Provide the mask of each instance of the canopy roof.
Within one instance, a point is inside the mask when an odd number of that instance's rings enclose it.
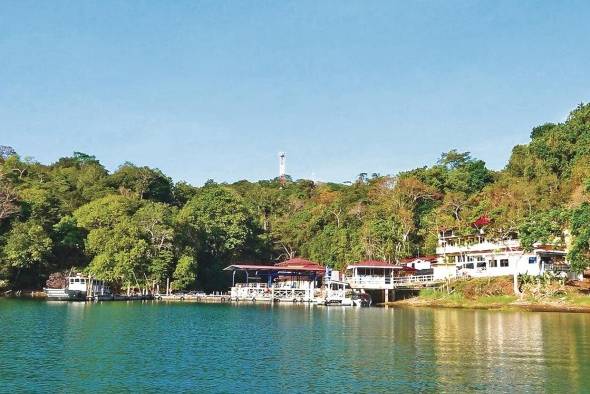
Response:
[[[322,266],[314,262],[300,258],[295,258],[273,265],[251,264],[234,264],[227,267],[223,270],[231,271],[235,271],[239,270],[244,271],[261,271],[283,273],[295,272],[308,273],[314,272],[317,273],[325,273],[325,267]]]
[[[384,261],[374,260],[365,260],[367,261],[363,261],[353,264],[347,266],[347,269],[356,268],[382,268],[397,269],[401,269],[402,267],[394,265],[390,263]]]
[[[429,255],[427,256],[422,256],[412,257],[400,259],[400,263],[407,263],[414,262],[420,260],[430,262],[436,262],[437,260],[437,256],[435,255]]]

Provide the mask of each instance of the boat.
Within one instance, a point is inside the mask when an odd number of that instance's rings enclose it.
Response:
[[[323,288],[319,296],[315,300],[316,305],[333,306],[371,306],[371,299],[369,294],[358,292],[350,288],[350,286],[347,282],[335,280],[329,280],[324,283]]]
[[[74,276],[67,276],[65,282],[65,286],[58,288],[44,288],[48,301],[82,301],[91,300],[100,301],[113,299],[113,295],[109,287],[101,280],[97,280],[77,274]]]

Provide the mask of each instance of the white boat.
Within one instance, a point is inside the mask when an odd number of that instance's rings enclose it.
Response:
[[[104,281],[90,278],[78,274],[75,276],[70,276],[66,278],[66,285],[62,288],[44,288],[48,300],[57,301],[86,301],[87,299],[94,300],[112,300],[113,296],[111,291]]]
[[[347,282],[334,280],[329,280],[324,283],[323,288],[319,296],[315,300],[316,305],[323,305],[328,306],[332,305],[345,306],[371,306],[371,297],[367,294],[358,292],[350,288],[350,286]]]

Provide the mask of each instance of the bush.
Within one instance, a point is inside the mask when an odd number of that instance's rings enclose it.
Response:
[[[57,272],[49,275],[49,277],[46,282],[46,287],[49,288],[54,289],[65,288],[67,279],[65,274],[61,272]]]
[[[491,277],[489,278],[465,279],[458,280],[452,284],[452,289],[462,294],[466,299],[476,299],[483,296],[493,296],[514,295],[511,277]]]

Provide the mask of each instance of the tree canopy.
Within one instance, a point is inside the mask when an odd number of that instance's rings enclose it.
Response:
[[[139,284],[163,284],[168,277],[175,288],[199,287],[208,290],[225,289],[228,279],[221,268],[233,262],[275,262],[298,255],[338,268],[362,259],[379,259],[393,261],[409,256],[434,253],[438,230],[452,228],[465,235],[477,231],[473,224],[479,217],[489,217],[489,234],[500,239],[518,234],[527,249],[538,243],[553,243],[568,246],[570,260],[577,271],[590,266],[590,105],[579,105],[562,124],[549,123],[533,128],[529,144],[515,146],[506,167],[500,171],[493,171],[468,152],[453,150],[442,154],[433,165],[389,175],[362,173],[343,184],[315,182],[287,177],[284,183],[277,179],[220,184],[210,181],[201,187],[182,182],[175,183],[159,170],[126,162],[113,172],[109,172],[94,155],[78,152],[46,165],[21,157],[12,147],[0,146],[0,285],[18,288],[40,286],[50,273],[74,267],[122,286]]]

